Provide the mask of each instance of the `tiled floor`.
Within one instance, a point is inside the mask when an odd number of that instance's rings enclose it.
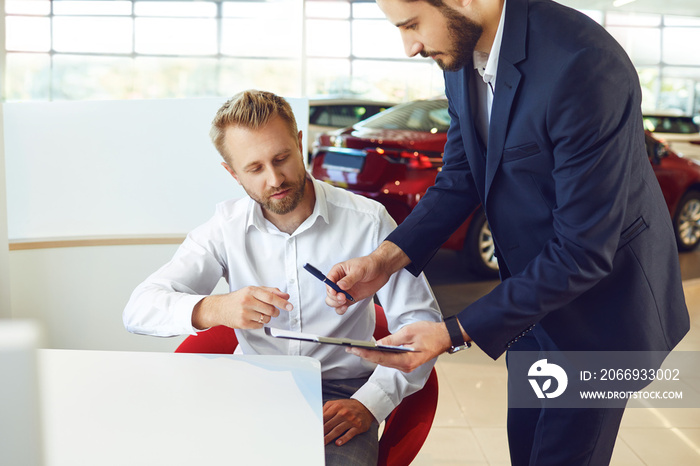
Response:
[[[481,465],[510,465],[506,433],[506,372],[504,358],[493,361],[476,348],[453,355],[443,355],[438,359],[437,368],[440,386],[439,402],[436,417],[430,434],[418,456],[412,464],[416,466]],[[626,410],[618,437],[611,464],[615,466],[681,466],[700,465],[700,408],[659,409],[631,408]],[[684,351],[700,351],[700,278],[684,281],[687,300],[691,315],[691,331],[677,348]],[[440,286],[433,285],[440,300]]]

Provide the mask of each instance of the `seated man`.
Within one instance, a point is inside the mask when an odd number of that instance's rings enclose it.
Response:
[[[344,347],[272,338],[264,333],[263,326],[326,336],[370,340],[376,323],[372,298],[356,304],[351,311],[340,316],[325,304],[326,286],[302,267],[307,261],[324,272],[342,260],[371,253],[396,226],[381,204],[310,178],[303,164],[302,137],[287,101],[268,92],[243,91],[224,104],[214,119],[209,136],[224,159],[223,166],[250,196],[220,203],[212,219],[189,234],[171,261],[135,289],[124,311],[124,324],[129,332],[159,336],[189,335],[221,324],[235,329],[239,342],[236,353],[310,356],[321,361],[324,403],[323,413],[327,464],[377,464],[378,423],[385,419],[404,397],[422,388],[435,360],[410,374],[368,363],[345,352]],[[442,317],[425,278],[403,271],[391,277],[377,295],[385,311],[391,333],[410,323],[423,320],[440,321]],[[230,294],[209,295],[223,276],[228,282]]]

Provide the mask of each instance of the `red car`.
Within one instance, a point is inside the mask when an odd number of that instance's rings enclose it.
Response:
[[[321,135],[316,142],[311,164],[313,177],[376,200],[383,204],[397,223],[402,222],[433,183],[442,165],[442,154],[450,121],[445,98],[412,102],[395,106],[349,128]],[[694,249],[700,241],[700,166],[688,159],[680,158],[647,132],[647,147],[653,167],[661,186],[672,217],[680,250]],[[459,251],[473,272],[484,278],[495,278],[498,274],[498,265],[494,253],[494,246],[489,227],[482,209],[478,208],[444,244],[443,248]]]

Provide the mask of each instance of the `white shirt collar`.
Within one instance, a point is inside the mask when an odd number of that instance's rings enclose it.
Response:
[[[324,190],[317,186],[318,181],[314,179],[311,175],[307,173],[307,178],[312,184],[315,194],[315,204],[312,213],[292,235],[293,236],[304,231],[320,217],[327,223],[329,223],[328,212],[328,207]],[[275,226],[264,217],[260,204],[251,198],[249,201],[248,214],[246,218],[246,230],[251,227],[256,227],[260,232],[275,233],[281,233]]]
[[[506,0],[504,0],[499,24],[490,53],[474,51],[473,57],[474,67],[482,77],[485,83],[490,83],[495,88],[497,69],[501,46],[504,28],[506,5]]]

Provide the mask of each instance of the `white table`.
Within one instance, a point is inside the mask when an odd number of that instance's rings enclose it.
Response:
[[[62,350],[39,350],[38,361],[43,409],[44,454],[46,466],[223,465],[312,465],[324,463],[321,382],[319,362],[310,358],[285,356],[249,356]]]

